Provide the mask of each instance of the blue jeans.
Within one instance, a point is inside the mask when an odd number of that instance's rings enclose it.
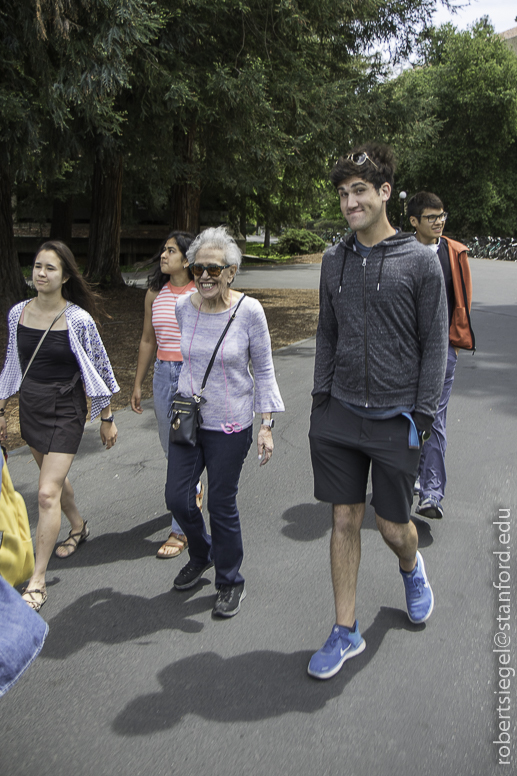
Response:
[[[155,416],[157,420],[160,442],[166,457],[168,456],[169,442],[170,417],[168,415],[170,408],[172,404],[172,400],[177,391],[179,376],[183,362],[171,361],[163,361],[156,359],[154,367],[153,384],[153,392]],[[173,515],[172,520],[171,531],[179,534],[183,533],[179,525]]]
[[[447,364],[444,385],[437,412],[432,426],[430,438],[424,443],[419,464],[420,489],[420,500],[431,496],[439,501],[443,500],[446,484],[445,454],[447,446],[446,425],[448,402],[451,394],[457,360],[457,355],[453,347],[449,345]]]
[[[243,548],[239,515],[236,502],[239,480],[243,464],[252,442],[252,426],[242,431],[228,435],[221,432],[200,429],[195,447],[173,444],[169,444],[168,471],[165,495],[167,506],[174,514],[188,540],[188,549],[191,561],[197,566],[205,566],[210,560],[214,560],[216,585],[228,584],[233,585],[244,581],[240,571],[243,555]],[[211,537],[207,531],[202,513],[196,506],[196,485],[205,467],[208,480],[208,509],[210,517]]]
[[[6,693],[16,682],[30,665],[40,652],[48,632],[48,625],[22,598],[19,593],[0,576],[0,696]]]

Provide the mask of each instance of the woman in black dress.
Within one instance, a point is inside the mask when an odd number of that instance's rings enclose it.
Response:
[[[76,506],[72,487],[67,476],[82,437],[87,411],[86,394],[92,398],[91,418],[101,415],[100,433],[103,444],[109,449],[116,443],[117,431],[110,408],[111,395],[119,389],[105,350],[92,317],[96,315],[96,296],[81,276],[72,253],[62,242],[50,241],[42,246],[35,258],[32,276],[37,295],[34,299],[15,305],[9,312],[9,338],[5,365],[0,378],[0,441],[6,440],[5,406],[8,398],[20,390],[20,432],[28,444],[40,470],[38,494],[39,516],[36,534],[36,558],[34,572],[22,596],[32,608],[38,611],[47,599],[45,580],[46,569],[59,533],[62,510],[72,525],[68,538],[55,549],[58,558],[68,558],[88,536],[89,531]]]

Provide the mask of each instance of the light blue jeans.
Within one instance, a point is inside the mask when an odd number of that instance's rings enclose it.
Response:
[[[4,695],[16,682],[39,654],[48,632],[48,625],[22,598],[19,593],[0,576],[0,696]]]
[[[156,359],[154,367],[153,386],[154,407],[156,419],[157,419],[160,442],[166,457],[168,457],[169,441],[170,418],[168,414],[172,404],[172,400],[177,391],[179,376],[182,365],[182,362],[170,361],[163,361]],[[172,516],[171,531],[179,534],[183,534],[183,530]]]
[[[437,412],[432,425],[431,436],[423,445],[419,466],[420,488],[420,500],[430,497],[436,498],[439,502],[443,499],[447,480],[445,464],[445,454],[447,446],[446,421],[447,417],[447,409],[453,385],[457,360],[457,355],[453,346],[449,345],[446,371],[444,385]]]

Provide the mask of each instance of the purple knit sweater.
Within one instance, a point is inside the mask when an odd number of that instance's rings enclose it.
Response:
[[[275,377],[269,332],[265,315],[261,303],[247,296],[242,302],[232,323],[219,349],[203,394],[207,403],[202,406],[203,429],[221,431],[221,424],[236,422],[245,429],[253,423],[253,411],[260,413],[284,411],[284,406]],[[231,310],[215,313],[198,312],[189,296],[178,299],[176,315],[181,331],[181,350],[183,358],[183,366],[179,377],[178,391],[186,396],[199,392],[204,375],[214,349],[236,305],[232,306]],[[250,373],[250,360],[254,377]]]

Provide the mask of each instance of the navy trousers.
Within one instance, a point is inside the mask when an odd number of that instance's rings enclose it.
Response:
[[[238,433],[226,434],[222,432],[199,429],[196,447],[173,444],[169,445],[167,480],[165,494],[167,507],[174,515],[187,539],[190,558],[195,565],[202,566],[213,560],[215,568],[215,585],[236,584],[244,581],[240,571],[243,555],[243,548],[237,498],[239,480],[243,464],[252,442],[252,426]],[[209,514],[211,535],[209,535],[201,512],[196,505],[196,486],[205,467],[207,472],[208,486],[207,506]]]

